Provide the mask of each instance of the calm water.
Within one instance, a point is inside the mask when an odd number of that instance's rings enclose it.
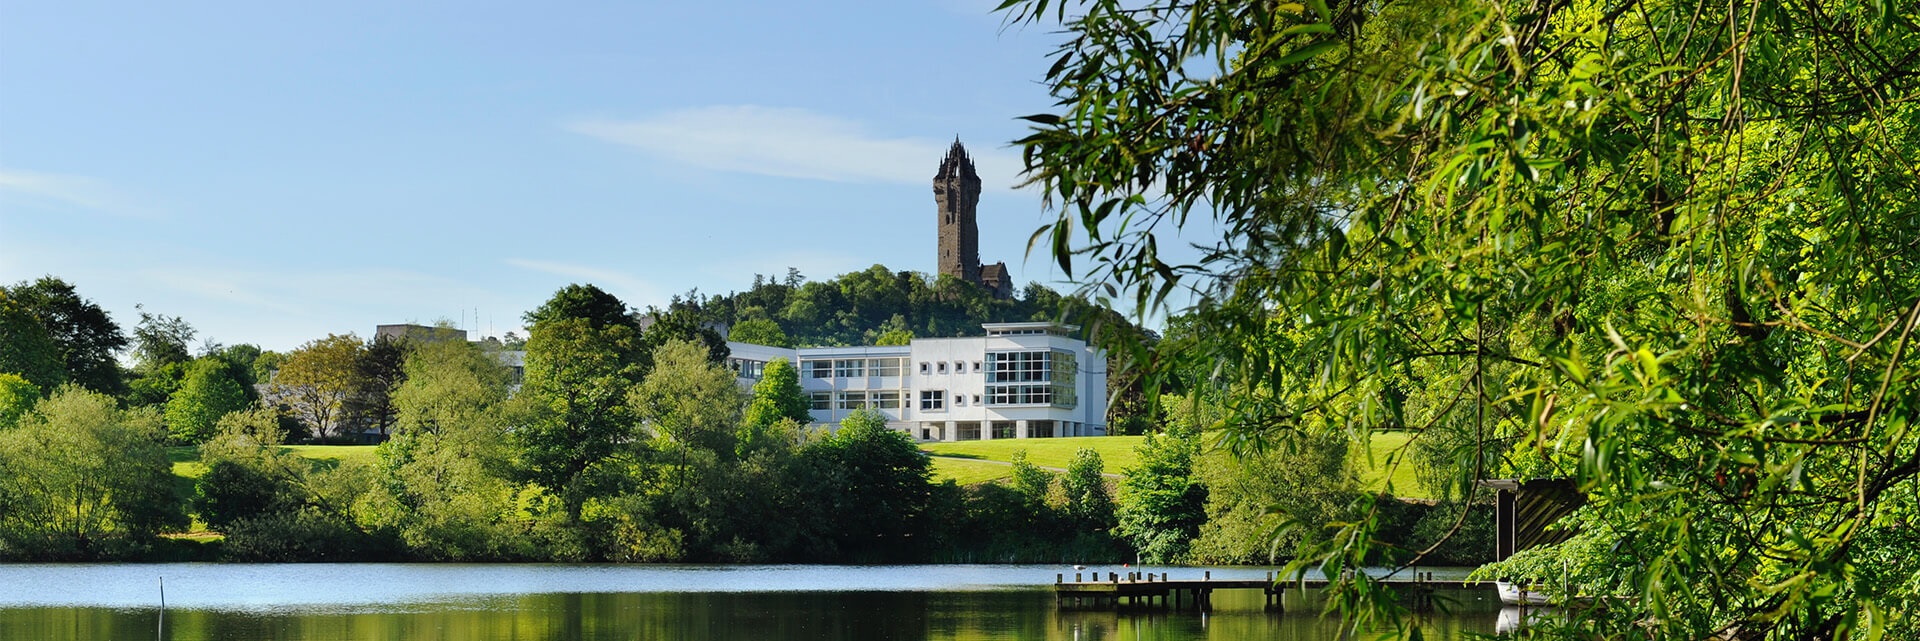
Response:
[[[639,566],[316,564],[286,565],[167,564],[163,565],[0,565],[0,640],[155,640],[161,579],[166,580],[166,639],[252,640],[439,639],[571,640],[576,639],[1057,639],[1068,640],[1329,639],[1338,629],[1317,618],[1310,596],[1291,593],[1285,614],[1266,611],[1258,590],[1218,591],[1213,613],[1057,611],[1050,589],[1060,566]],[[1458,638],[1463,632],[1494,633],[1500,610],[1490,591],[1453,591],[1453,613],[1428,617],[1428,638]],[[1265,569],[1211,569],[1214,578],[1264,578]],[[1173,567],[1174,578],[1197,578],[1202,570]],[[1459,578],[1463,571],[1440,571],[1441,578]]]

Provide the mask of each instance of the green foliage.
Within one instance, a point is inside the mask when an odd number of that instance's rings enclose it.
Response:
[[[301,486],[306,466],[277,446],[284,438],[275,415],[265,410],[231,413],[219,421],[219,434],[201,448],[200,461],[207,469],[196,481],[192,507],[201,520],[216,531],[225,531],[242,520],[300,509],[304,502]]]
[[[586,321],[589,326],[596,330],[618,325],[631,325],[633,321],[630,311],[623,301],[593,285],[571,284],[559,290],[547,301],[538,308],[525,314],[524,319],[530,327],[575,319]]]
[[[1118,489],[1115,534],[1129,543],[1138,553],[1142,563],[1180,563],[1185,561],[1188,548],[1207,519],[1205,508],[1209,489],[1195,477],[1194,469],[1200,450],[1199,433],[1170,425],[1165,435],[1149,434],[1138,449],[1140,463],[1128,470]]]
[[[925,553],[913,545],[927,535],[927,512],[932,496],[927,457],[918,451],[907,434],[886,428],[886,417],[872,410],[861,410],[849,415],[832,435],[808,443],[801,451],[795,489],[804,495],[801,535],[810,540],[812,556],[823,560],[868,561],[911,559]]]
[[[191,345],[197,332],[182,318],[149,313],[139,306],[141,318],[134,331],[134,357],[136,374],[144,374],[171,365],[183,365],[192,360]]]
[[[315,438],[323,440],[344,435],[351,424],[347,410],[349,400],[363,388],[357,369],[366,352],[366,345],[352,334],[341,335],[329,334],[326,338],[310,341],[289,355],[274,375],[270,391]]]
[[[752,344],[790,348],[793,346],[791,340],[775,321],[765,318],[747,318],[736,323],[729,329],[728,340]]]
[[[559,500],[569,520],[577,522],[588,499],[610,491],[609,482],[644,447],[627,395],[642,376],[643,349],[634,327],[623,324],[595,328],[588,319],[573,318],[542,322],[533,326],[525,360],[525,383],[516,398],[516,411],[524,422],[510,433],[516,454],[516,467],[521,479],[535,485]]]
[[[81,298],[71,284],[50,275],[30,282],[23,281],[5,290],[5,294],[34,316],[46,330],[63,358],[68,380],[83,387],[111,395],[122,393],[126,387],[115,354],[130,344],[123,332],[104,310],[91,301]]]
[[[0,287],[0,373],[16,374],[42,389],[53,389],[65,382],[67,374],[60,349],[43,325],[25,305],[13,299],[5,289]]]
[[[37,403],[40,397],[40,389],[17,374],[7,373],[0,373],[0,430],[12,427]]]
[[[709,361],[706,346],[693,341],[675,340],[662,345],[653,352],[654,369],[644,382],[634,388],[628,398],[634,414],[643,420],[648,430],[669,445],[701,449],[731,458],[735,453],[735,433],[740,423],[744,399],[733,372],[724,366]]]
[[[901,346],[910,345],[915,335],[909,329],[894,329],[879,333],[870,343],[877,346]]]
[[[407,352],[412,346],[411,342],[382,335],[366,343],[353,367],[355,388],[346,398],[342,411],[348,418],[348,422],[375,430],[385,436],[398,420],[398,409],[392,398],[394,391],[406,379],[403,365]]]
[[[229,413],[247,408],[252,403],[240,381],[235,380],[232,375],[235,368],[229,362],[209,355],[189,363],[180,387],[166,403],[164,416],[168,429],[170,442],[176,444],[198,444],[213,436],[217,422]]]
[[[1911,343],[1920,305],[1920,222],[1909,158],[1920,130],[1919,28],[1908,5],[1875,1],[1734,5],[1672,0],[1602,3],[1461,0],[1293,5],[1227,1],[1073,4],[1034,0],[1005,5],[1014,22],[1060,17],[1068,35],[1047,75],[1058,113],[1036,115],[1024,146],[1029,172],[1061,210],[1037,238],[1067,271],[1148,311],[1175,291],[1203,292],[1193,312],[1212,340],[1170,357],[1167,371],[1219,371],[1212,383],[1231,392],[1225,438],[1241,452],[1297,439],[1342,438],[1363,445],[1372,430],[1405,430],[1438,440],[1416,457],[1458,462],[1434,480],[1460,495],[1473,477],[1573,478],[1590,499],[1579,521],[1608,547],[1569,545],[1543,552],[1623,597],[1579,622],[1588,637],[1872,638],[1894,629],[1900,590],[1860,584],[1863,561],[1884,558],[1879,527],[1909,527],[1919,466],[1920,359]],[[1369,507],[1325,544],[1308,543],[1303,560],[1334,571],[1373,561],[1380,510]],[[1197,265],[1167,264],[1155,235],[1204,220],[1219,234]],[[1362,578],[1336,583],[1329,602],[1360,628],[1393,611]]]
[[[1215,450],[1202,455],[1195,466],[1201,482],[1208,488],[1205,522],[1191,548],[1194,562],[1211,564],[1245,564],[1270,563],[1285,552],[1313,544],[1325,544],[1332,536],[1328,528],[1356,516],[1354,506],[1365,502],[1352,469],[1346,441],[1338,437],[1297,438],[1266,451],[1249,451],[1237,456],[1226,450]]]
[[[380,445],[376,482],[360,504],[359,513],[376,530],[393,532],[411,554],[424,559],[452,561],[532,558],[532,541],[523,535],[524,518],[519,517],[507,431],[512,419],[507,401],[510,372],[488,353],[463,341],[446,341],[416,346],[406,355],[404,382],[394,391],[393,400],[399,415],[392,439]]]
[[[121,557],[150,545],[156,533],[186,525],[186,518],[172,489],[171,466],[161,442],[166,434],[156,413],[149,410],[122,410],[111,397],[67,385],[40,402],[14,429],[0,431],[0,558],[90,560]]]
[[[741,454],[762,448],[771,427],[783,420],[804,424],[812,422],[809,400],[800,384],[797,369],[786,358],[777,358],[764,365],[761,378],[753,386],[751,399],[743,418],[742,433],[738,440]]]

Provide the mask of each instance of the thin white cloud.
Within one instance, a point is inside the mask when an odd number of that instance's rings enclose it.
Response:
[[[8,193],[123,217],[149,219],[156,217],[151,210],[133,204],[114,187],[100,180],[83,176],[0,169],[0,193]]]
[[[867,131],[860,123],[802,109],[744,105],[699,107],[666,112],[637,119],[581,119],[566,124],[567,130],[640,150],[677,162],[713,170],[840,182],[926,183],[952,142],[931,138],[878,136]],[[969,147],[985,187],[1013,190],[1021,164],[1017,156],[986,144]]]
[[[590,266],[550,261],[511,258],[504,261],[509,265],[533,271],[576,279],[598,286],[620,298],[630,306],[644,308],[649,305],[664,305],[667,300],[658,287],[648,281],[620,271]]]

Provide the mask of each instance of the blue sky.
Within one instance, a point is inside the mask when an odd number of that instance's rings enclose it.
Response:
[[[329,333],[370,334],[375,324],[450,319],[484,335],[516,329],[520,315],[569,282],[593,282],[640,308],[695,287],[708,294],[746,289],[756,273],[780,276],[791,265],[816,280],[877,264],[918,271],[934,270],[934,203],[928,182],[955,135],[974,152],[985,183],[980,219],[982,260],[1006,260],[1019,283],[1059,279],[1046,256],[1025,257],[1025,241],[1047,217],[1034,190],[1016,190],[1018,115],[1047,111],[1052,102],[1039,82],[1058,36],[1045,27],[1004,28],[991,0],[911,2],[486,2],[164,3],[0,0],[0,283],[56,274],[132,328],[136,307],[184,318],[213,340],[284,350]]]

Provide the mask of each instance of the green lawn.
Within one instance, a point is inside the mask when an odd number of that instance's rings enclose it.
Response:
[[[1003,463],[959,458],[932,457],[932,478],[935,483],[946,480],[952,480],[963,486],[1003,479],[1009,477],[1012,471],[1011,466]]]
[[[369,445],[298,445],[294,446],[283,446],[280,450],[290,452],[313,462],[316,467],[331,467],[347,461],[364,461],[370,463],[375,460],[377,447]],[[186,490],[186,495],[190,495],[193,482],[206,472],[206,466],[200,462],[199,448],[195,446],[178,446],[167,448],[176,482]]]
[[[1364,488],[1377,492],[1385,491],[1390,479],[1396,496],[1408,498],[1431,498],[1417,480],[1414,462],[1407,460],[1400,460],[1397,468],[1393,468],[1389,477],[1390,456],[1395,455],[1405,459],[1407,452],[1401,449],[1414,435],[1405,432],[1374,433],[1371,444],[1371,457],[1360,457],[1355,460],[1355,466],[1359,471]]]
[[[1040,467],[1066,469],[1077,451],[1089,447],[1101,455],[1105,472],[1111,474],[1124,473],[1125,469],[1137,464],[1138,458],[1135,448],[1142,442],[1144,437],[1134,436],[1093,436],[1052,438],[988,440],[921,444],[921,449],[935,456],[938,463],[941,456],[1007,462],[1016,451],[1026,450],[1028,462]]]

